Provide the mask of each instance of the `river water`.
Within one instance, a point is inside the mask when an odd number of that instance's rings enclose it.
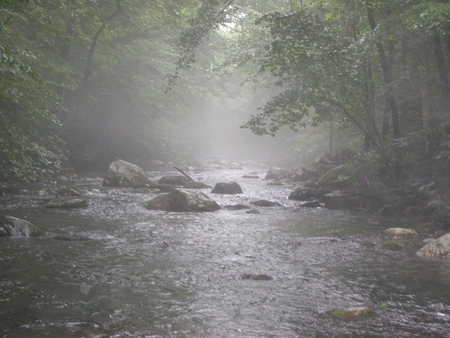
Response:
[[[248,165],[241,170],[209,170],[188,173],[196,179],[213,186],[218,182],[234,180],[242,186],[244,194],[229,196],[209,194],[209,190],[202,190],[221,205],[246,204],[259,199],[279,201],[282,207],[253,207],[261,213],[252,215],[243,210],[222,209],[212,213],[169,213],[144,209],[145,202],[158,195],[130,189],[102,188],[102,178],[78,179],[75,184],[88,200],[90,208],[70,210],[45,209],[46,196],[6,194],[1,201],[2,213],[27,219],[46,232],[46,236],[35,238],[0,238],[0,337],[298,337],[450,337],[450,260],[424,260],[413,255],[424,243],[422,239],[405,241],[405,249],[398,251],[383,250],[382,244],[387,238],[381,230],[395,226],[415,226],[412,219],[383,219],[361,212],[302,208],[286,198],[295,186],[273,186],[263,179],[243,179],[243,175],[255,171],[263,178],[267,169]],[[333,309],[354,306],[370,306],[376,314],[367,320],[343,322],[332,318],[328,312]],[[163,175],[176,173],[148,172],[149,176],[155,180]],[[249,275],[271,276],[272,280],[252,280]]]

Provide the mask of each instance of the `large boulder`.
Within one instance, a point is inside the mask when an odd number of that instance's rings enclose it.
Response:
[[[177,189],[169,193],[159,196],[153,199],[148,202],[146,208],[150,210],[157,210],[179,212],[207,212],[219,210],[220,206],[213,200],[201,192],[195,191],[189,191]]]
[[[432,242],[427,244],[419,250],[416,254],[417,256],[430,257],[436,257],[449,258],[450,254],[450,232],[438,238]]]
[[[326,208],[333,209],[350,209],[359,208],[361,205],[361,199],[356,193],[348,191],[343,192],[339,191],[334,191],[334,192],[326,194],[320,199],[320,202],[323,203]]]
[[[350,170],[349,166],[344,165],[340,165],[330,170],[323,175],[316,183],[318,187],[333,187],[342,189],[344,187],[348,185],[349,175]]]
[[[109,168],[103,181],[103,186],[122,187],[134,187],[139,186],[146,185],[151,183],[149,179],[146,175],[142,168],[134,164],[121,160],[116,160],[110,164]]]
[[[271,179],[278,180],[288,178],[292,177],[291,176],[291,169],[281,168],[275,167],[273,167],[269,169],[266,174],[265,179]]]
[[[4,216],[0,224],[0,237],[10,236],[11,237],[22,237],[37,236],[42,234],[42,231],[28,221],[18,218],[10,216]]]
[[[327,190],[315,189],[311,189],[303,187],[300,187],[291,192],[288,198],[288,199],[292,200],[303,201],[308,201],[312,200],[319,199],[325,195],[325,194],[331,192]]]
[[[220,194],[242,194],[243,192],[241,186],[237,183],[233,181],[234,182],[221,182],[216,184],[211,192],[211,193]]]

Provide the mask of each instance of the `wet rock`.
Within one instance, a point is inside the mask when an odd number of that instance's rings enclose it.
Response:
[[[257,175],[243,175],[242,178],[253,179],[258,179],[261,178]]]
[[[255,209],[251,209],[245,212],[248,214],[260,214],[260,211],[259,211]]]
[[[270,182],[266,184],[269,186],[281,186],[285,184],[279,181],[273,181],[275,182]]]
[[[354,307],[338,309],[333,310],[329,312],[331,316],[337,319],[343,320],[346,321],[353,321],[362,320],[366,319],[370,317],[374,314],[373,310],[368,307],[365,306],[361,307]]]
[[[437,257],[448,258],[450,254],[450,232],[438,238],[432,242],[427,244],[418,251],[416,253],[417,256],[428,257]]]
[[[273,277],[269,276],[265,274],[245,274],[241,276],[240,279],[247,280],[265,281],[268,281],[273,280]]]
[[[45,208],[61,208],[65,209],[76,208],[87,208],[88,206],[87,200],[83,199],[72,199],[68,200],[59,202],[52,202],[45,205]]]
[[[278,202],[274,202],[266,200],[259,200],[251,202],[252,206],[253,205],[264,207],[268,207],[281,206],[283,205]]]
[[[231,162],[228,164],[228,168],[232,170],[241,170],[242,168],[242,167],[239,163],[235,162]]]
[[[220,206],[213,200],[201,192],[195,191],[189,191],[177,189],[169,193],[159,196],[153,199],[148,202],[146,208],[152,210],[157,210],[177,212],[207,212],[219,210]]]
[[[202,182],[189,182],[185,184],[184,183],[183,188],[188,189],[209,189],[213,188],[211,186],[206,184]]]
[[[309,201],[312,199],[319,199],[325,195],[325,194],[331,192],[329,191],[313,189],[302,187],[300,187],[291,192],[288,198],[288,199],[292,200],[303,201]]]
[[[410,229],[397,227],[395,228],[389,228],[384,230],[384,233],[391,235],[398,236],[410,236],[414,237],[419,236],[415,229]]]
[[[152,184],[151,187],[153,189],[157,189],[161,192],[170,192],[175,190],[176,188],[174,186],[167,184]]]
[[[357,194],[350,192],[342,192],[336,191],[325,195],[319,200],[324,204],[326,208],[335,209],[351,209],[359,207],[361,201]]]
[[[404,245],[396,241],[390,240],[385,242],[384,242],[382,246],[385,250],[386,249],[390,250],[395,251],[403,249]]]
[[[110,164],[109,168],[103,181],[103,186],[122,187],[134,187],[149,184],[151,183],[143,170],[138,166],[134,164],[121,160],[116,160]]]
[[[82,196],[82,194],[74,189],[66,187],[64,187],[60,189],[55,193],[59,196],[67,196],[78,197]]]
[[[243,192],[241,186],[237,183],[233,181],[234,182],[221,182],[216,184],[211,192],[211,193],[220,194],[242,194]]]
[[[31,223],[25,220],[18,218],[10,216],[4,216],[0,224],[0,237],[25,237],[42,235],[44,233]]]
[[[321,205],[319,201],[315,200],[316,201],[311,201],[300,204],[300,207],[317,208],[322,206]]]
[[[174,185],[183,186],[188,183],[191,182],[192,182],[188,177],[184,176],[164,176],[159,179],[158,184],[163,184]]]
[[[290,176],[290,170],[288,169],[273,167],[268,170],[265,176],[265,179],[274,179],[278,180],[286,178]]]

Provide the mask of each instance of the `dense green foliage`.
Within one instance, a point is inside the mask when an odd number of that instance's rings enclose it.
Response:
[[[259,135],[280,135],[288,127],[299,133],[288,144],[297,160],[312,159],[318,151],[338,152],[342,147],[377,154],[383,169],[394,183],[402,178],[408,166],[444,175],[450,172],[450,83],[450,1],[302,0],[241,1],[225,0],[154,1],[134,0],[68,0],[55,2],[47,0],[0,1],[0,155],[0,178],[3,183],[36,179],[42,174],[55,173],[63,162],[82,170],[101,170],[116,157],[145,166],[151,159],[177,160],[205,141],[203,135],[193,137],[189,126],[198,125],[201,134],[207,127],[206,121],[214,118],[219,126],[225,121],[218,111]]]
[[[253,115],[244,126],[261,135],[267,134],[275,135],[281,127],[286,126],[299,131],[308,126],[316,126],[325,122],[330,125],[329,131],[336,128],[359,133],[359,144],[356,150],[377,153],[394,184],[404,177],[405,168],[418,165],[429,172],[437,169],[445,176],[448,170],[450,91],[449,80],[450,54],[450,3],[446,1],[427,1],[421,0],[405,1],[312,0],[308,1],[289,1],[290,8],[282,10],[282,5],[273,11],[260,13],[253,21],[254,25],[243,24],[233,33],[249,45],[241,54],[241,59],[248,69],[255,74],[272,77],[272,82],[281,90],[263,105],[259,113]],[[242,6],[242,13],[257,9],[259,5],[249,2],[238,2]],[[237,15],[236,21],[243,21],[241,16]],[[248,51],[252,52],[252,57],[248,57]]]
[[[204,75],[180,77],[179,86],[168,95],[163,94],[167,86],[167,74],[172,72],[177,59],[176,48],[179,33],[197,6],[197,1],[175,1],[109,0],[98,1],[72,0],[60,1],[33,0],[29,1],[0,1],[0,112],[1,116],[0,135],[0,179],[2,184],[35,180],[58,171],[63,164],[82,170],[104,170],[111,161],[117,157],[143,165],[156,158],[171,160],[179,158],[185,149],[176,146],[184,143],[175,137],[177,129],[187,117],[186,105],[207,86]],[[203,58],[211,57],[209,51]]]

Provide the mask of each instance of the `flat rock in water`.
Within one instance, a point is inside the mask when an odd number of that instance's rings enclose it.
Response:
[[[42,234],[42,231],[35,226],[31,223],[25,220],[18,218],[10,216],[4,216],[0,224],[0,237],[6,237],[4,236],[15,237],[22,237],[37,236]]]
[[[192,181],[183,185],[183,188],[188,189],[209,189],[213,188],[211,186],[206,184],[202,182],[192,182]]]
[[[250,203],[253,205],[264,207],[268,207],[281,206],[283,205],[278,202],[274,202],[266,200],[258,200]]]
[[[301,204],[300,203],[300,207],[317,208],[321,206],[320,202],[318,201],[308,201],[310,202],[305,202]]]
[[[368,307],[364,306],[360,307],[355,307],[345,308],[333,310],[329,312],[332,317],[342,320],[347,321],[351,321],[362,320],[366,319],[374,314],[373,310]]]
[[[58,202],[52,202],[45,205],[45,208],[61,208],[65,209],[76,208],[87,208],[88,204],[86,200],[84,199],[71,199],[66,201]]]
[[[152,210],[157,210],[177,212],[207,212],[219,210],[220,206],[213,200],[201,192],[195,191],[189,191],[177,189],[169,193],[159,196],[153,199],[148,202],[146,208]]]
[[[235,210],[250,209],[250,207],[246,205],[240,204],[237,204],[233,205],[228,205],[223,207],[229,210]]]
[[[447,233],[434,241],[427,244],[419,250],[416,254],[417,256],[428,257],[435,257],[448,258],[450,254],[450,233]]]
[[[243,175],[242,178],[253,179],[258,179],[261,178],[257,175]]]
[[[396,227],[394,228],[389,228],[384,230],[384,233],[391,235],[400,236],[419,236],[416,230],[412,229]]]

